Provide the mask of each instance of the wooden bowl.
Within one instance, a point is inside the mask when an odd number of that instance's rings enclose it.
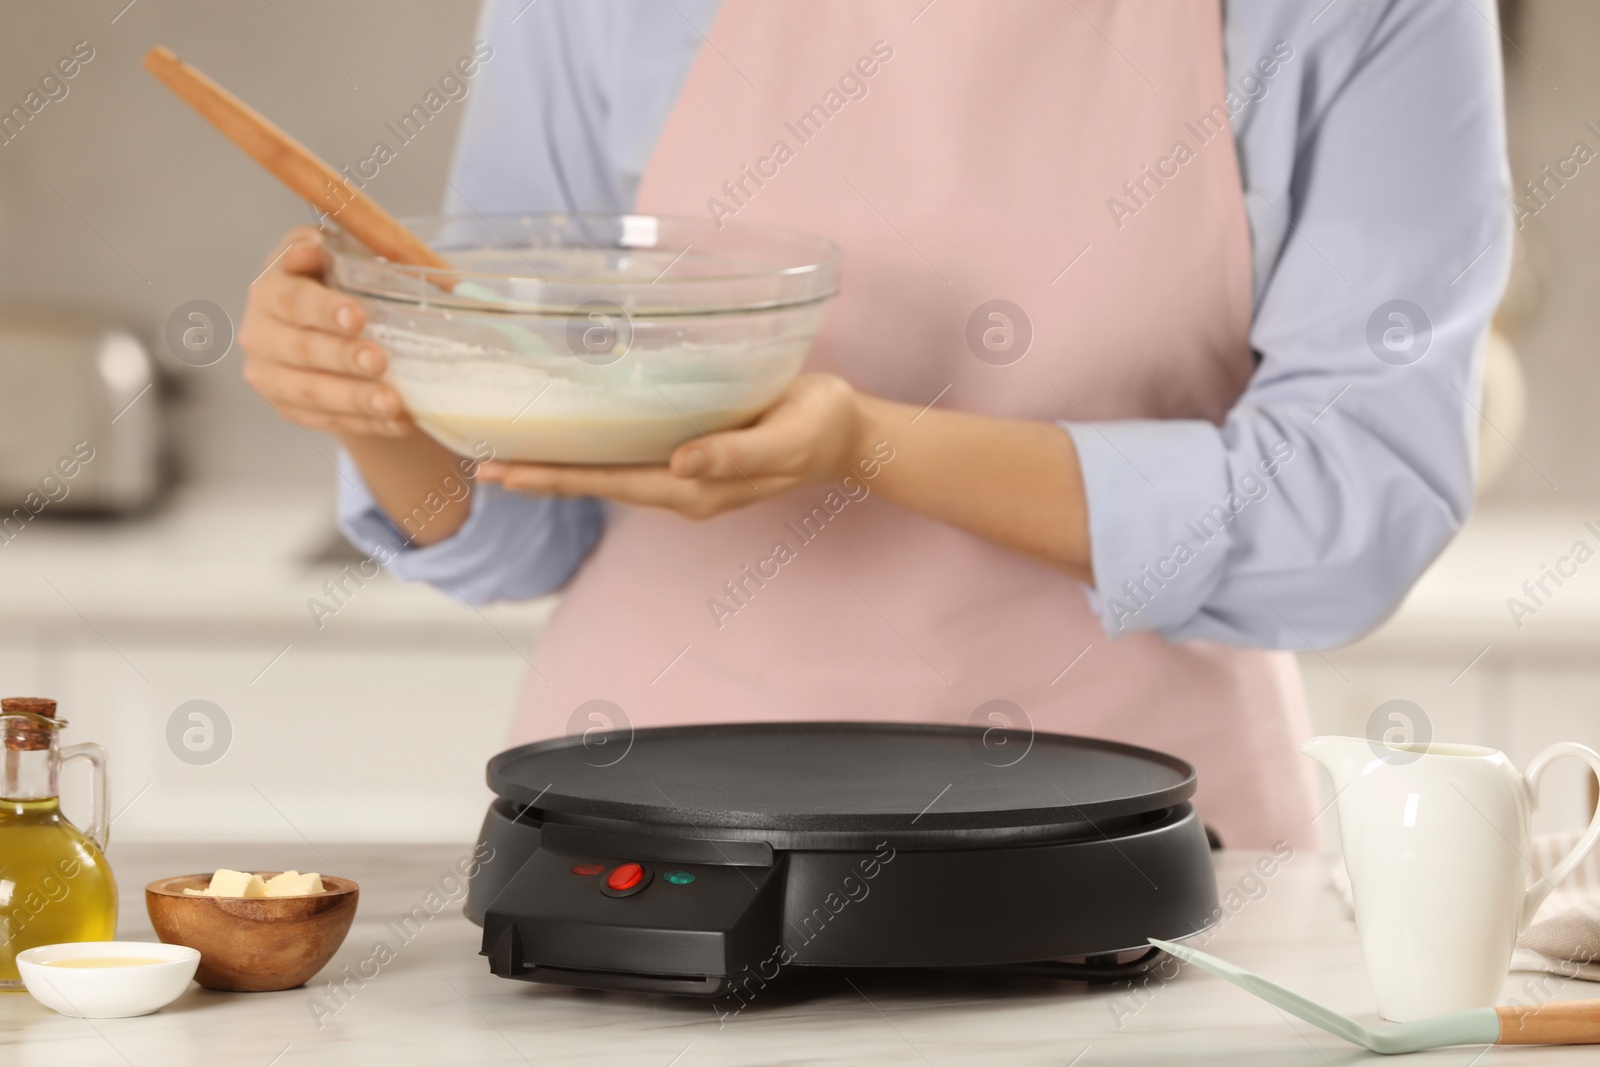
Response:
[[[164,878],[145,886],[147,910],[160,941],[194,948],[202,954],[194,979],[205,988],[224,991],[278,991],[302,986],[327,964],[345,939],[356,913],[359,893],[357,884],[347,879],[323,875],[324,893],[302,896],[247,898],[218,898],[183,894],[185,888],[202,889],[210,883],[209,873]],[[249,872],[260,874],[264,879],[280,872]]]

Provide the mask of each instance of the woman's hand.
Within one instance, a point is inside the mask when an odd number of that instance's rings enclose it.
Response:
[[[245,355],[244,374],[249,383],[288,420],[305,428],[357,435],[404,436],[414,431],[395,390],[378,380],[388,364],[380,346],[359,338],[364,316],[355,301],[324,286],[321,281],[321,233],[312,227],[299,227],[287,233],[266,270],[252,286],[238,338]]]
[[[691,518],[708,518],[811,482],[834,481],[851,474],[870,481],[874,492],[904,507],[1045,562],[1087,582],[1093,582],[1086,498],[1076,450],[1069,432],[1050,421],[1002,418],[909,405],[858,393],[839,377],[803,374],[752,427],[710,434],[679,446],[666,467],[585,467],[486,462],[477,470],[479,481],[498,481],[512,489],[553,496],[599,496],[630,504],[668,508]]]
[[[781,397],[750,427],[707,434],[678,446],[665,467],[602,467],[486,462],[476,472],[479,481],[498,481],[507,488],[551,496],[598,496],[629,504],[667,508],[692,519],[704,519],[765,499],[806,483],[841,478],[857,460],[863,431],[859,396],[846,381],[831,375],[814,374],[797,377]]]
[[[380,380],[388,363],[379,345],[359,338],[365,319],[356,301],[321,284],[321,233],[312,227],[297,227],[286,235],[266,270],[252,286],[238,338],[245,355],[244,376],[287,420],[304,428],[334,432],[360,470],[377,503],[415,546],[433,544],[454,534],[470,514],[470,492],[457,494],[452,487],[471,483],[459,458],[414,427],[396,390]],[[445,498],[442,509],[430,502]]]

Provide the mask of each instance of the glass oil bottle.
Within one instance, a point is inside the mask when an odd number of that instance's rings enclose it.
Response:
[[[105,753],[97,744],[80,744],[60,749],[57,735],[66,722],[55,718],[56,701],[39,698],[6,698],[0,701],[0,848],[0,992],[22,989],[15,956],[26,948],[63,942],[113,940],[117,915],[117,888],[103,853],[109,824]],[[76,828],[60,812],[59,773],[62,763],[79,758],[90,763],[93,817],[86,833]]]

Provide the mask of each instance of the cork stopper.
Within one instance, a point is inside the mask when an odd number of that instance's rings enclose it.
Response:
[[[51,742],[52,729],[30,721],[13,719],[4,724],[4,747],[9,750],[34,751],[49,749]],[[57,703],[54,699],[33,697],[9,697],[0,699],[0,713],[29,713],[52,719],[56,716]]]

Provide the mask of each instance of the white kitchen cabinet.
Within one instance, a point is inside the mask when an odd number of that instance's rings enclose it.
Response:
[[[33,643],[25,640],[0,641],[0,679],[4,680],[5,692],[0,695],[38,695],[42,693],[42,680],[38,676],[38,657]]]
[[[193,488],[159,512],[125,523],[44,525],[0,554],[0,694],[54,696],[70,725],[62,742],[96,741],[109,752],[114,848],[118,840],[459,841],[474,835],[489,797],[483,778],[485,761],[504,746],[529,651],[551,610],[550,601],[473,609],[425,587],[401,585],[386,574],[358,585],[340,577],[346,562],[318,556],[329,537],[327,486]],[[167,722],[179,705],[198,698],[221,707],[233,733],[224,756],[211,763],[185,762],[169,746]],[[344,580],[350,592],[319,628],[307,606],[308,597],[331,602],[323,582]],[[85,816],[82,771],[68,774],[64,804],[75,820]],[[319,866],[309,844],[306,866]]]
[[[1504,699],[1497,695],[1506,686],[1503,675],[1486,656],[1463,675],[1457,677],[1472,655],[1437,662],[1419,658],[1403,662],[1360,655],[1356,648],[1331,652],[1326,660],[1313,653],[1299,656],[1317,732],[1364,736],[1378,707],[1390,700],[1408,700],[1422,710],[1434,740],[1502,746],[1510,736],[1497,710]]]
[[[116,649],[78,641],[52,651],[38,672],[43,690],[55,695],[71,725],[62,741],[96,740],[111,753],[113,840],[183,840],[383,841],[460,840],[474,833],[490,795],[483,783],[484,762],[503,747],[525,662],[508,647],[429,649],[345,641],[314,648],[293,647],[259,681],[251,682],[284,644],[243,640],[170,642],[120,639]],[[181,760],[169,744],[168,721],[177,707],[198,698],[220,707],[232,734],[221,757],[201,766]],[[81,784],[68,779],[68,811],[82,815]]]
[[[503,746],[530,650],[554,605],[548,601],[474,609],[384,576],[360,587],[319,630],[305,605],[343,566],[316,552],[330,537],[328,485],[189,487],[160,512],[122,523],[41,525],[0,552],[0,694],[56,696],[72,725],[64,741],[97,740],[110,752],[115,840],[458,841],[474,833],[489,795],[483,783],[484,762]],[[1519,630],[1508,619],[1503,600],[1581,521],[1580,515],[1480,514],[1383,628],[1350,647],[1300,656],[1316,730],[1364,735],[1372,711],[1387,699],[1408,699],[1424,709],[1436,738],[1502,747],[1521,765],[1550,740],[1600,743],[1600,571],[1567,583],[1560,596]],[[179,703],[209,699],[226,711],[235,732],[226,756],[207,766],[185,764],[167,747],[167,720]],[[1585,779],[1577,766],[1553,766],[1536,830],[1576,829],[1588,815]],[[82,776],[68,779],[68,811],[81,815]],[[1337,841],[1333,818],[1322,819],[1330,841]],[[287,644],[291,651],[262,673]]]
[[[1557,741],[1574,740],[1600,751],[1600,670],[1569,669],[1541,666],[1516,670],[1511,680],[1510,719],[1511,739],[1504,749],[1521,769],[1544,747]],[[1541,786],[1542,804],[1535,817],[1535,830],[1579,829],[1590,804],[1591,775],[1580,760],[1564,759],[1552,763]]]

